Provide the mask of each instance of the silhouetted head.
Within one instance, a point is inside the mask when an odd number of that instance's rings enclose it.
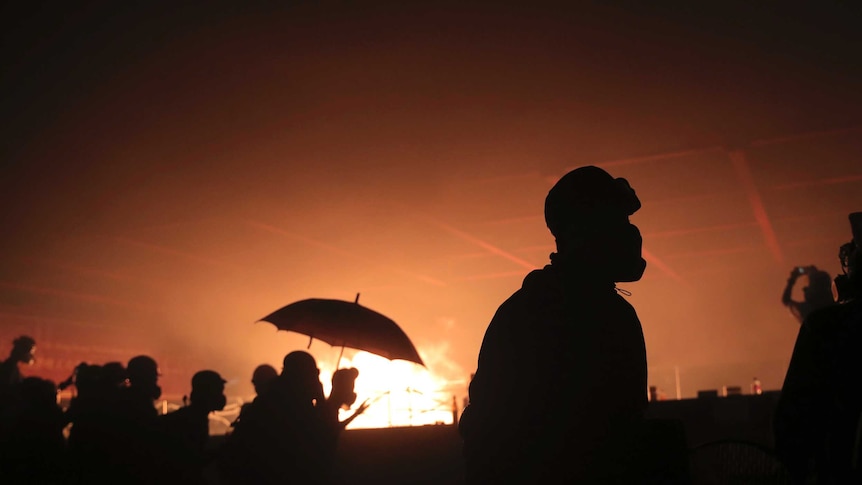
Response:
[[[104,388],[105,383],[104,378],[104,371],[102,366],[90,364],[82,363],[77,366],[74,381],[77,391],[78,397],[87,397],[94,394],[99,394]]]
[[[273,366],[266,364],[262,364],[255,368],[251,381],[254,386],[255,393],[259,395],[262,393],[268,384],[278,377],[278,372]]]
[[[286,355],[283,361],[283,367],[282,372],[279,378],[282,384],[289,387],[292,391],[298,393],[302,399],[312,399],[321,400],[323,397],[322,385],[319,379],[319,370],[313,356],[303,351],[295,351]]]
[[[283,363],[282,375],[319,375],[319,370],[317,367],[316,360],[309,353],[302,351],[293,351],[285,356]]]
[[[156,361],[150,357],[145,355],[141,355],[130,359],[126,367],[130,387],[141,390],[154,399],[158,399],[161,394],[161,390],[157,384],[160,373]]]
[[[559,255],[564,259],[578,259],[581,267],[590,266],[589,270],[614,282],[638,281],[642,276],[647,264],[642,257],[642,241],[639,229],[629,222],[629,217],[641,207],[640,201],[626,179],[613,177],[602,169],[594,166],[584,166],[571,171],[562,177],[549,192],[545,201],[545,218],[547,226],[555,238]]]
[[[125,386],[127,383],[128,376],[125,368],[121,362],[108,362],[102,366],[102,370],[106,386],[113,389]]]
[[[222,410],[226,404],[226,398],[224,394],[224,386],[226,382],[217,372],[210,370],[203,370],[196,373],[192,379],[192,389],[190,399],[193,406],[206,410],[208,412]]]
[[[32,364],[35,360],[36,341],[31,336],[24,335],[13,340],[13,347],[10,353],[10,358],[17,362]]]
[[[348,408],[355,403],[358,395],[354,392],[355,386],[355,382],[360,372],[355,368],[344,368],[334,371],[332,378],[332,386],[329,398],[339,405]]]

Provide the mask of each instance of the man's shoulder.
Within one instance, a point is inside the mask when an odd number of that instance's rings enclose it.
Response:
[[[535,305],[537,302],[547,300],[550,296],[556,294],[555,290],[558,289],[558,283],[553,269],[548,265],[543,268],[534,270],[529,272],[523,280],[521,287],[513,293],[500,305],[499,309],[504,309]]]

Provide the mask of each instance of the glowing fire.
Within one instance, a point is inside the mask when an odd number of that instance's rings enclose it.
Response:
[[[373,354],[359,351],[350,359],[342,357],[339,368],[356,367],[360,372],[355,384],[357,400],[350,410],[340,410],[340,419],[344,420],[351,416],[361,403],[368,401],[369,407],[348,425],[348,429],[435,424],[453,424],[453,394],[445,392],[454,383],[434,374],[427,369],[417,364],[403,361],[391,361]],[[333,367],[323,362],[318,362],[321,370],[321,378],[326,394],[330,392]]]

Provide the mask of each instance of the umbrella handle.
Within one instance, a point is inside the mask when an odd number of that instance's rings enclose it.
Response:
[[[339,368],[340,363],[343,356],[344,351],[345,347],[346,346],[342,345],[341,348],[338,358],[336,362],[335,369],[338,370]]]

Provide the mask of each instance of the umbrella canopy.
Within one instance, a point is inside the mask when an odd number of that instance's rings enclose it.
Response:
[[[292,303],[268,315],[260,320],[272,323],[277,329],[295,332],[324,341],[333,346],[348,347],[373,353],[391,360],[399,359],[414,362],[425,366],[413,344],[400,327],[392,319],[359,304],[357,294],[357,302],[329,299],[307,299]]]

